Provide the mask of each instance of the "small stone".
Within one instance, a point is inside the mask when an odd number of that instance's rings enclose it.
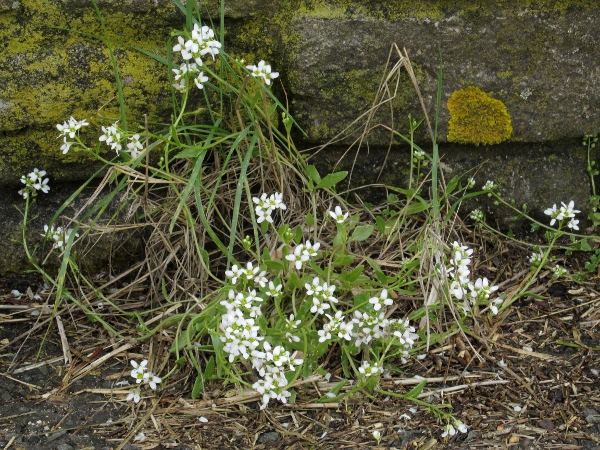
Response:
[[[75,448],[68,444],[59,444],[58,446],[57,444],[56,450],[75,450],[73,449]]]
[[[263,444],[271,442],[275,442],[279,440],[281,434],[275,431],[271,431],[269,432],[264,433],[258,438],[257,443],[259,444]]]
[[[547,419],[543,419],[538,422],[538,426],[549,431],[551,431],[555,429],[555,425],[554,425],[553,421]]]
[[[589,414],[585,416],[585,419],[588,424],[600,423],[600,415],[594,414]]]

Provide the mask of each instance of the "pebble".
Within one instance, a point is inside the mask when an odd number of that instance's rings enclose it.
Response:
[[[75,450],[73,449],[75,448],[68,444],[59,444],[58,446],[57,444],[56,450]]]
[[[549,431],[551,431],[555,429],[555,425],[552,420],[544,419],[538,422],[538,426]]]
[[[257,443],[260,444],[265,444],[265,443],[278,441],[280,437],[280,433],[279,433],[275,431],[274,431],[264,433],[258,438]]]

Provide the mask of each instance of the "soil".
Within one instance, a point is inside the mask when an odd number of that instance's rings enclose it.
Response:
[[[585,281],[554,281],[549,272],[543,274],[532,295],[514,303],[506,315],[494,321],[482,317],[474,324],[472,336],[455,335],[450,341],[402,367],[402,376],[382,377],[380,387],[388,391],[406,393],[418,383],[417,376],[429,378],[423,400],[451,404],[457,417],[469,426],[468,432],[442,437],[443,427],[426,408],[380,394],[370,396],[362,392],[343,402],[328,404],[313,401],[321,396],[324,384],[314,382],[298,388],[298,399],[294,405],[271,404],[260,412],[256,398],[239,397],[237,389],[217,383],[207,384],[199,399],[189,397],[194,378],[193,373],[183,371],[169,380],[157,396],[147,396],[138,404],[126,403],[123,389],[117,383],[129,377],[128,359],[142,359],[152,344],[112,339],[99,324],[90,322],[78,312],[61,316],[73,361],[66,366],[60,336],[55,321],[31,331],[35,323],[49,315],[31,316],[31,309],[15,310],[18,305],[28,307],[37,300],[26,295],[15,299],[10,290],[38,292],[39,280],[4,280],[0,289],[0,374],[3,388],[0,395],[0,449],[130,449],[360,449],[364,448],[411,449],[455,448],[460,449],[600,449],[600,298],[597,275],[590,273]],[[481,264],[478,272],[489,276],[494,271],[504,271],[504,291],[518,287],[524,256],[512,253],[507,260]],[[582,270],[580,261],[573,257],[564,263],[572,273]],[[117,348],[126,348],[94,367],[93,363]],[[375,429],[382,434],[379,444],[371,435]],[[328,369],[336,376],[336,366]]]

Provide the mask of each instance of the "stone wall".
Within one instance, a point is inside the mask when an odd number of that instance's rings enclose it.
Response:
[[[447,169],[455,174],[477,161],[506,159],[506,163],[494,165],[494,174],[503,167],[510,171],[496,175],[505,181],[504,195],[527,203],[533,213],[554,202],[574,199],[578,205],[585,205],[590,191],[580,137],[600,129],[600,44],[600,6],[596,0],[503,0],[489,1],[326,0],[238,0],[226,2],[226,50],[251,62],[265,59],[281,73],[281,84],[274,87],[276,94],[289,102],[290,110],[305,132],[296,135],[300,147],[320,145],[335,137],[371,106],[381,82],[392,43],[408,51],[429,112],[433,113],[441,55],[443,62],[443,89],[439,131]],[[84,181],[98,166],[77,152],[62,155],[55,125],[73,116],[92,122],[82,136],[93,142],[100,133],[100,127],[118,119],[118,104],[112,67],[99,19],[91,2],[84,0],[0,0],[0,188],[12,193],[0,201],[18,203],[19,177],[37,167],[46,169],[54,182]],[[184,15],[169,0],[102,0],[98,2],[115,52],[132,127],[141,124],[146,113],[151,123],[169,120],[171,106],[166,67],[135,49],[142,49],[165,57],[170,31],[184,27]],[[445,104],[453,92],[473,85],[505,104],[512,121],[512,138],[499,146],[445,145],[450,117]],[[408,113],[421,116],[409,78],[401,75],[393,108],[394,125],[405,133]],[[373,169],[355,178],[366,183],[384,160],[361,155],[362,166]],[[545,184],[527,183],[528,194],[523,198],[521,178],[529,181],[533,163],[538,174],[548,171]],[[406,167],[406,147],[393,146],[390,163]],[[209,0],[203,19],[218,18],[219,0]],[[389,141],[389,136],[374,132],[369,143],[373,150]],[[16,233],[0,227],[0,240]],[[401,184],[403,178],[390,175],[385,181]],[[376,118],[390,124],[389,111]],[[0,274],[15,266],[0,263]],[[417,136],[427,146],[427,135],[423,132]],[[326,156],[332,161],[337,150]]]

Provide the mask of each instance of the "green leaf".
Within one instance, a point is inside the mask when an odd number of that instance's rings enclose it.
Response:
[[[352,282],[356,280],[362,273],[364,269],[364,265],[360,265],[355,268],[355,269],[348,273],[344,273],[343,278],[348,282]]]
[[[386,221],[381,216],[377,216],[376,219],[376,228],[379,233],[385,233],[386,227]]]
[[[206,148],[188,148],[175,155],[174,158],[195,158],[197,157],[204,152],[206,152]]]
[[[408,398],[416,399],[421,393],[427,382],[427,380],[423,380],[408,393],[405,397]]]
[[[308,177],[311,180],[316,184],[317,184],[321,182],[321,178],[318,172],[318,171],[314,165],[310,165],[305,168],[305,173]]]
[[[346,266],[353,263],[354,261],[354,256],[350,255],[339,255],[338,257],[337,255],[332,264],[332,266],[338,267],[345,266]]]
[[[320,188],[325,189],[331,188],[344,179],[348,175],[348,171],[341,171],[335,173],[329,174],[324,178],[317,184],[316,188]]]
[[[191,398],[195,400],[198,396],[198,395],[204,388],[204,383],[202,375],[198,372],[191,394]]]
[[[392,193],[388,195],[387,198],[386,202],[388,205],[393,204],[399,201],[399,199],[397,195]]]
[[[358,242],[363,241],[369,238],[372,234],[374,230],[374,225],[362,225],[356,227],[353,231],[351,238],[350,236],[350,241]]]
[[[314,225],[314,218],[312,214],[310,213],[308,213],[305,220],[305,224],[308,226],[306,227],[310,227]]]
[[[212,378],[214,374],[215,364],[215,360],[214,356],[211,356],[206,366],[204,373],[204,379],[210,379]]]
[[[458,186],[459,180],[459,176],[454,176],[447,185],[446,187],[445,194],[447,196],[451,194],[456,188]]]
[[[291,272],[291,274],[288,282],[293,288],[302,289],[303,285],[303,284],[300,278],[296,272]]]
[[[282,261],[268,260],[270,261],[265,261],[265,264],[267,268],[270,272],[276,272],[280,271],[284,269],[284,265]]]

